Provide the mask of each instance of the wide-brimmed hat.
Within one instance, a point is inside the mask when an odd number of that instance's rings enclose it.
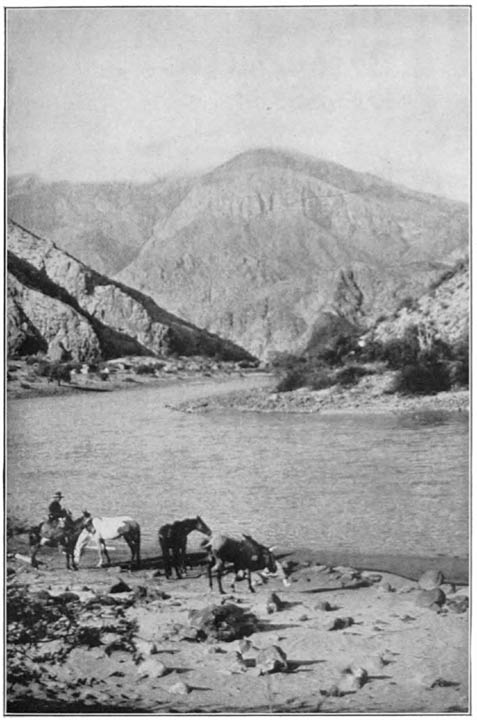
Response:
[[[59,492],[57,492],[52,496],[55,498],[63,498],[62,493],[58,491]]]

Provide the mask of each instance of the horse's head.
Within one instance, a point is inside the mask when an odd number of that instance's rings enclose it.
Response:
[[[82,529],[85,529],[89,531],[92,530],[92,517],[90,513],[88,511],[84,510],[82,515],[80,519],[80,525]]]
[[[202,519],[199,515],[196,518],[196,525],[195,529],[200,532],[210,537],[212,535],[212,531]]]

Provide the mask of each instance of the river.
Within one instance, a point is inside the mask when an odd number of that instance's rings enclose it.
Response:
[[[201,414],[179,413],[166,405],[264,381],[259,378],[248,378],[220,384],[208,380],[106,393],[87,393],[9,401],[7,412],[7,510],[13,517],[41,520],[54,491],[61,490],[75,517],[84,508],[96,515],[131,515],[141,522],[144,554],[157,553],[157,528],[166,522],[200,514],[212,528],[243,529],[265,543],[281,546],[374,553],[465,557],[468,553],[469,485],[468,464],[468,421],[466,415],[337,415],[221,412]]]

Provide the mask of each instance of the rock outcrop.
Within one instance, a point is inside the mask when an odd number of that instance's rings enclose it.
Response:
[[[60,342],[71,352],[73,359],[80,360],[116,357],[122,355],[168,355],[174,353],[184,355],[212,355],[231,360],[251,359],[250,354],[229,341],[225,341],[182,320],[159,307],[149,298],[94,271],[58,248],[52,242],[36,236],[13,222],[8,223],[8,281],[9,352],[17,355],[31,349],[43,351],[54,343]]]
[[[445,271],[430,287],[426,292],[416,299],[409,297],[402,302],[402,306],[391,316],[380,321],[372,331],[371,335],[376,339],[382,341],[403,337],[407,329],[411,326],[419,328],[421,339],[424,346],[437,338],[451,345],[469,339],[470,286],[469,261],[465,259],[457,263],[451,268]]]

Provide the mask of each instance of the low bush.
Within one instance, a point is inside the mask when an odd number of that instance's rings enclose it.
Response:
[[[350,365],[337,372],[335,379],[336,383],[342,386],[351,386],[357,384],[360,378],[369,373],[366,369],[359,365]]]
[[[138,365],[135,369],[135,373],[139,375],[144,375],[148,374],[152,375],[155,374],[156,370],[156,366],[151,364],[140,364],[142,365]]]
[[[335,381],[329,373],[323,370],[321,371],[316,371],[310,378],[309,382],[309,386],[312,390],[316,391],[328,388],[335,384]]]
[[[416,362],[416,363],[405,365],[399,372],[397,376],[394,391],[405,394],[429,394],[449,390],[451,386],[449,371],[445,363],[439,362]]]
[[[295,369],[289,371],[279,382],[276,387],[276,392],[289,392],[298,389],[307,385],[307,372],[303,369]]]

